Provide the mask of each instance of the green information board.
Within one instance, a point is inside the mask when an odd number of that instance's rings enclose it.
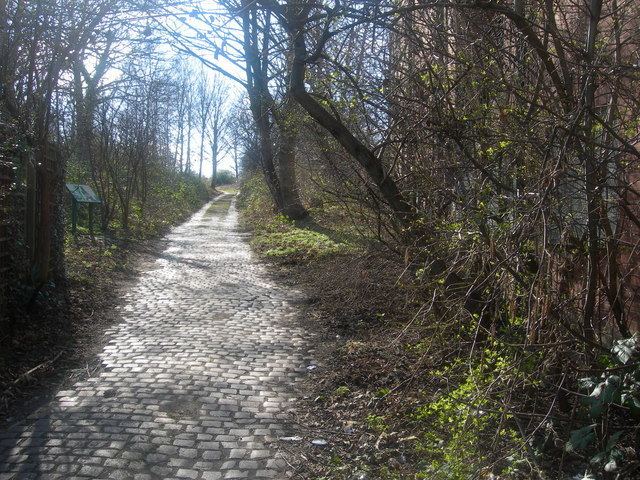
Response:
[[[88,204],[89,208],[89,230],[91,235],[93,235],[93,208],[94,204],[100,204],[101,202],[99,198],[93,190],[87,185],[83,185],[67,183],[66,186],[71,195],[72,201],[72,231],[75,236],[77,230],[78,210],[79,204]]]
[[[66,186],[75,201],[79,203],[102,203],[98,197],[94,191],[87,185],[82,185],[67,183]]]

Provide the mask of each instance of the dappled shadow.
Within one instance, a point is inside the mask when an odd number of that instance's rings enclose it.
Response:
[[[225,215],[205,216],[206,208],[167,236],[166,248],[154,261],[156,268],[146,270],[126,296],[119,311],[123,320],[108,330],[108,342],[99,357],[101,369],[66,390],[58,392],[54,400],[0,434],[0,471],[22,479],[47,474],[129,478],[135,473],[145,473],[155,478],[175,477],[180,468],[195,472],[234,472],[254,478],[258,470],[282,479],[287,465],[280,460],[271,442],[290,431],[286,414],[295,395],[295,388],[310,360],[303,333],[296,324],[295,292],[282,290],[269,279],[236,230],[237,220],[233,202]]]

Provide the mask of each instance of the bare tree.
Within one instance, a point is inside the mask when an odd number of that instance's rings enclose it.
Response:
[[[211,115],[212,105],[214,100],[212,94],[213,93],[204,72],[201,72],[200,80],[197,85],[197,109],[200,132],[200,142],[199,167],[198,176],[202,178],[202,169],[204,157],[205,138],[207,137],[207,131]]]
[[[220,13],[229,18],[229,22],[218,25],[220,17],[212,15],[200,15],[198,11],[209,11],[201,6],[190,6],[190,21],[178,21],[175,26],[160,24],[183,49],[220,74],[240,84],[247,92],[250,102],[250,107],[260,143],[261,167],[276,208],[292,218],[305,218],[307,212],[300,200],[295,179],[295,129],[290,126],[296,122],[290,115],[292,102],[285,99],[289,94],[282,78],[273,74],[287,61],[283,53],[281,40],[286,37],[273,18],[274,12],[254,2],[242,0],[223,3]],[[237,66],[237,71],[231,72],[218,66],[214,59],[221,56],[228,62]],[[214,55],[213,60],[198,52],[208,52]],[[176,15],[175,11],[168,9],[171,14]],[[277,140],[281,143],[274,148]],[[228,23],[234,24],[232,30]]]
[[[226,146],[225,136],[229,135],[233,135],[233,132],[229,132],[226,116],[228,90],[225,85],[221,80],[219,76],[215,76],[210,90],[211,102],[211,112],[209,120],[208,131],[209,142],[211,153],[212,170],[211,183],[211,187],[216,188],[217,169],[220,157],[224,151]]]
[[[8,1],[1,4],[2,32],[0,42],[0,54],[4,60],[0,71],[2,114],[15,123],[28,147],[20,156],[19,162],[24,165],[26,188],[26,207],[25,238],[29,268],[35,284],[42,285],[50,278],[52,269],[55,277],[60,278],[64,275],[63,254],[63,199],[65,158],[50,137],[55,121],[54,98],[64,76],[84,49],[92,42],[94,33],[118,7],[117,3],[103,1],[73,2],[34,2],[27,4],[17,1]]]

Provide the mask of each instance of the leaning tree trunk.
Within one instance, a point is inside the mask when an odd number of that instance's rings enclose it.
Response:
[[[407,202],[390,173],[386,171],[381,159],[369,148],[353,134],[340,118],[327,111],[314,97],[307,92],[305,82],[307,63],[314,60],[308,55],[305,37],[307,25],[307,9],[292,2],[287,28],[292,42],[293,57],[289,82],[290,93],[306,112],[320,125],[329,132],[344,149],[364,170],[369,178],[377,187],[382,197],[393,212],[395,217],[402,223],[409,223],[414,215],[412,206]]]
[[[273,148],[271,138],[271,126],[267,117],[266,109],[261,104],[251,110],[259,112],[253,115],[258,128],[258,134],[260,145],[260,161],[263,172],[272,197],[279,211],[284,211],[282,203],[282,197],[280,187],[279,179],[275,168]]]

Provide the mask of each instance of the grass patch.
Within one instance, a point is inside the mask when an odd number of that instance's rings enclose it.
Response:
[[[343,254],[350,253],[353,249],[349,244],[334,241],[325,234],[311,230],[299,228],[292,226],[283,231],[261,232],[256,234],[252,242],[253,247],[260,253],[268,257],[291,257],[299,259],[305,259],[322,257],[330,255]]]
[[[264,256],[289,261],[302,261],[328,257],[334,255],[341,255],[354,253],[360,248],[357,244],[346,239],[340,238],[328,229],[317,228],[313,225],[306,227],[298,226],[292,221],[283,215],[274,213],[274,208],[264,181],[259,175],[254,175],[244,181],[240,192],[238,204],[241,212],[241,224],[254,232],[254,237],[251,243],[255,251]]]
[[[229,184],[227,185],[217,186],[216,189],[224,193],[233,195],[237,194],[239,190],[237,184]]]
[[[217,200],[210,205],[204,213],[204,217],[221,216],[227,213],[229,209],[232,202],[233,196],[225,194],[223,197]]]

